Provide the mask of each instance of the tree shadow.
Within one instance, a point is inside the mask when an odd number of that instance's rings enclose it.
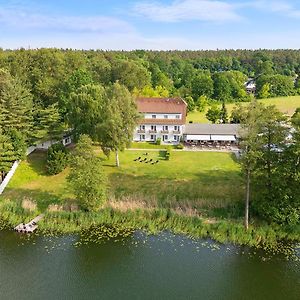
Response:
[[[47,151],[37,150],[34,151],[34,152],[27,156],[27,161],[30,167],[39,175],[45,176],[49,176],[47,173],[46,167]]]

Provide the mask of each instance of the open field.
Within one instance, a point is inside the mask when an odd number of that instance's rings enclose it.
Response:
[[[152,151],[145,156],[143,151],[126,151],[120,154],[121,167],[117,169],[114,165],[114,154],[108,160],[99,152],[109,179],[110,186],[109,199],[116,205],[134,206],[136,208],[169,208],[182,211],[195,211],[198,215],[234,217],[243,197],[243,188],[238,165],[231,154],[227,153],[199,152],[172,152],[170,160],[166,162],[163,151]],[[45,152],[37,152],[29,156],[27,161],[23,161],[2,197],[20,203],[24,200],[32,200],[37,202],[37,206],[40,211],[45,211],[50,204],[59,204],[74,203],[74,198],[66,183],[67,170],[56,176],[47,176],[45,170]],[[160,160],[158,164],[153,165],[133,161],[140,156],[155,160]]]
[[[295,112],[296,108],[300,107],[300,96],[291,96],[289,97],[282,97],[265,99],[257,100],[267,105],[276,105],[279,110],[288,115],[291,115]],[[206,112],[207,111],[203,112],[193,112],[188,114],[187,118],[187,122],[192,121],[195,123],[209,123],[205,116]],[[231,103],[226,105],[229,114],[230,114],[232,110],[236,105],[235,103]],[[247,102],[243,102],[242,104],[247,104]]]
[[[153,143],[145,142],[132,142],[129,148],[136,149],[167,149],[169,147],[174,148],[174,146],[170,145],[157,145]]]

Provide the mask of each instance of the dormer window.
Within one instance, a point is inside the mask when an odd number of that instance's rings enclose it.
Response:
[[[176,115],[176,119],[180,119],[180,115]]]
[[[168,119],[168,115],[164,115],[164,119]]]
[[[152,115],[152,119],[156,119],[156,115]]]

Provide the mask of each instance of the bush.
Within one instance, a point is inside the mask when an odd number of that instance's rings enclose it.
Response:
[[[50,175],[54,175],[58,174],[63,171],[66,167],[68,163],[68,152],[66,148],[60,142],[49,147],[47,154],[47,161],[46,165],[47,173]]]
[[[166,151],[165,158],[166,160],[170,160],[171,152],[172,148],[170,147],[168,147]]]
[[[183,149],[184,147],[185,146],[181,143],[177,145],[176,148],[179,149]]]
[[[161,138],[157,138],[156,143],[156,145],[161,145]]]

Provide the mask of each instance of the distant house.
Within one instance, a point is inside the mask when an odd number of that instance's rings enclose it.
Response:
[[[178,144],[183,134],[184,126],[186,122],[187,106],[186,102],[180,98],[137,98],[137,105],[138,111],[142,116],[142,117],[134,133],[134,141],[141,141],[154,142],[158,139],[161,139],[162,143]]]
[[[238,142],[239,136],[240,125],[236,124],[186,124],[183,135],[183,139],[185,142],[192,143],[204,142],[229,143],[235,144]]]
[[[256,86],[255,79],[251,78],[249,78],[247,82],[246,81],[244,85],[245,85],[246,92],[249,94],[256,94]]]
[[[55,140],[42,142],[32,147],[35,149],[42,149],[46,150],[51,146],[54,144],[58,143],[62,143],[65,146],[67,146],[71,144],[72,142],[72,135],[71,137],[70,133],[65,133],[61,139],[59,140]]]

